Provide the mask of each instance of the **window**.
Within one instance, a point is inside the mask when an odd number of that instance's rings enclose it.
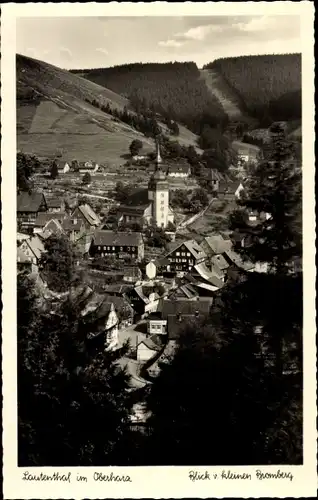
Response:
[[[101,250],[101,248],[102,247],[98,246],[98,250]]]
[[[123,251],[123,247],[120,247],[120,251],[122,252]]]
[[[105,247],[104,245],[103,250],[106,250],[106,246]]]
[[[108,252],[110,249],[109,245],[107,248]]]
[[[186,263],[187,261],[187,259],[181,259],[183,260],[181,261]]]
[[[101,256],[104,257],[104,253],[102,251]]]
[[[191,256],[190,252],[187,252],[187,256],[190,257]]]
[[[135,251],[135,247],[131,247],[132,251],[134,252]]]
[[[179,256],[180,254],[180,252],[176,252],[176,256]]]
[[[162,199],[161,204],[162,205],[164,205],[164,201]]]
[[[127,247],[127,251],[130,251],[130,247]]]
[[[184,257],[186,254],[187,253],[183,252],[180,254]]]
[[[114,245],[112,248],[113,252],[115,249]]]

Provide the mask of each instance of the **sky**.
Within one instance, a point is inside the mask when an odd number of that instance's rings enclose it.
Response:
[[[218,58],[245,55],[300,52],[301,43],[300,30],[300,17],[296,15],[256,16],[240,16],[125,17],[69,17],[17,18],[17,39],[16,52],[31,57],[36,58],[66,69],[73,69],[106,67],[128,63],[143,62],[193,61],[200,67]]]

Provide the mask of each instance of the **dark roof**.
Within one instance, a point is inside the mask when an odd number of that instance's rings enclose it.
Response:
[[[170,316],[176,316],[180,314],[182,316],[195,316],[197,312],[200,315],[208,315],[210,308],[210,301],[190,300],[180,300],[176,301],[166,300],[162,300],[162,316],[165,320]]]
[[[47,207],[50,208],[60,208],[63,201],[58,198],[47,198],[46,201]]]
[[[33,193],[29,194],[28,192],[21,192],[17,197],[17,211],[20,212],[37,212],[42,204],[46,204],[46,201],[44,196],[43,193]]]
[[[94,245],[120,246],[138,246],[142,240],[142,234],[138,232],[117,232],[102,230],[98,230],[94,232],[93,241]]]
[[[148,190],[143,188],[143,189],[135,189],[127,199],[124,204],[123,207],[127,207],[148,206],[150,202],[148,199]]]
[[[132,289],[132,285],[126,284],[111,284],[103,286],[103,290],[107,293],[111,295],[112,294],[118,293],[119,294],[123,294]]]
[[[241,181],[227,182],[221,181],[219,184],[219,186],[218,191],[220,192],[234,194],[241,183]]]
[[[71,217],[67,217],[62,221],[62,225],[63,229],[67,232],[72,231],[79,231],[84,225],[84,221],[81,219],[77,219],[77,220],[76,224],[73,223],[73,219]]]
[[[167,331],[169,339],[169,340],[173,340],[178,338],[181,334],[185,332],[185,326],[186,324],[183,316],[179,317],[174,315],[173,317],[172,315],[167,317]],[[198,314],[200,315],[198,317],[192,316],[188,316],[187,319],[191,321],[196,321],[200,322],[204,319],[205,315]]]
[[[43,212],[43,213],[40,212],[37,216],[34,225],[37,227],[44,227],[47,223],[48,222],[53,219],[58,220],[59,222],[63,221],[63,220],[66,216],[65,212],[47,213]]]

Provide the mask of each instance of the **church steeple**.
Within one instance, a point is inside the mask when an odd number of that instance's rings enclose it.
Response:
[[[155,159],[156,165],[156,170],[160,169],[161,163],[162,165],[162,160],[160,150],[160,144],[159,139],[160,138],[156,137],[156,161]]]

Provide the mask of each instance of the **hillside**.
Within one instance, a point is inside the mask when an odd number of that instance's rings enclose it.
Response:
[[[128,98],[135,107],[141,102],[151,106],[160,114],[168,113],[171,118],[181,122],[196,133],[200,133],[201,123],[218,122],[226,117],[224,110],[218,99],[210,92],[201,77],[199,70],[194,62],[175,63],[165,63],[129,64],[115,67],[86,70],[73,70],[77,73],[91,81],[108,88]]]
[[[285,55],[272,55],[246,56],[218,59],[206,65],[204,69],[221,76],[225,83],[225,92],[230,89],[232,94],[240,104],[241,110],[247,112],[253,116],[262,119],[264,115],[270,113],[275,120],[301,119],[300,103],[301,83],[301,54],[287,54]]]
[[[17,103],[17,136],[18,148],[28,153],[33,153],[45,157],[59,157],[66,160],[76,158],[80,161],[93,160],[108,165],[120,165],[124,163],[123,157],[129,150],[129,146],[133,139],[139,138],[144,143],[143,153],[153,151],[154,144],[152,139],[144,137],[141,133],[89,103],[93,101],[98,102],[102,106],[109,104],[111,108],[120,110],[129,109],[129,101],[116,93],[79,76],[44,62],[18,55],[16,59]],[[185,128],[181,127],[179,141],[182,145],[196,144],[196,136]]]

